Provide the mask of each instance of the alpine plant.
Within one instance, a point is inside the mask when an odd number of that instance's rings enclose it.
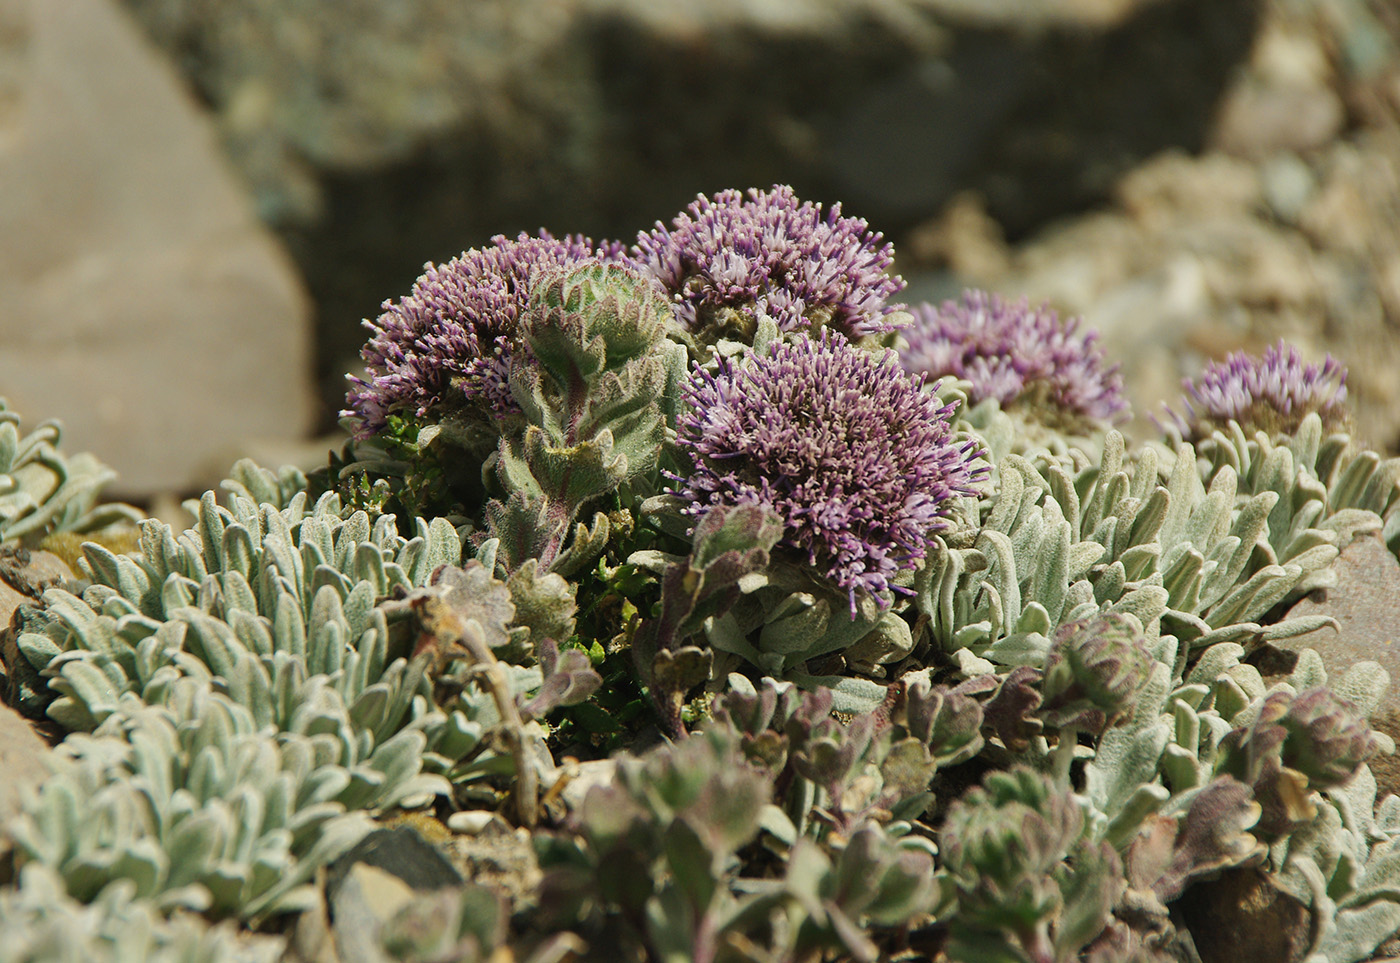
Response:
[[[971,404],[992,397],[1003,409],[1017,407],[1038,412],[1042,418],[1069,428],[1107,425],[1122,420],[1128,410],[1117,365],[1107,366],[1096,332],[1079,330],[1079,318],[1062,319],[1048,306],[1031,307],[1028,299],[1009,301],[989,292],[968,290],[959,301],[945,301],[940,307],[925,303],[912,308],[914,322],[902,332],[908,346],[901,354],[906,370],[933,378],[951,376],[968,381]]]
[[[369,377],[352,377],[344,415],[355,420],[357,437],[366,438],[385,429],[391,415],[404,414],[420,418],[467,410],[478,416],[496,419],[520,411],[507,382],[520,316],[529,304],[531,278],[538,270],[573,266],[591,259],[618,260],[621,245],[596,245],[583,235],[557,239],[542,231],[537,237],[522,232],[514,241],[497,235],[487,247],[469,250],[440,266],[429,262],[407,297],[384,303],[378,319],[363,323],[373,333],[361,352]]]
[[[856,347],[839,334],[824,332],[821,337],[775,343],[769,354],[738,363],[722,357],[714,375],[698,366],[682,391],[686,408],[678,426],[678,445],[694,464],[689,475],[671,475],[687,514],[698,517],[716,506],[759,505],[775,511],[784,521],[784,533],[778,544],[797,554],[849,596],[854,614],[857,594],[902,591],[891,579],[923,558],[935,533],[945,526],[951,497],[971,494],[984,473],[971,464],[979,453],[975,443],[958,441],[949,422],[956,404],[941,405],[938,397],[902,371],[891,355],[879,356]]]
[[[631,252],[634,262],[657,280],[673,300],[677,321],[703,341],[728,336],[750,341],[759,316],[770,316],[782,332],[830,327],[852,339],[893,331],[903,319],[902,306],[888,301],[905,287],[902,278],[887,273],[893,262],[893,248],[861,218],[842,217],[840,203],[824,211],[822,205],[798,201],[791,187],[777,184],[769,190],[726,190],[709,197],[701,195],[667,227],[658,221],[653,231],[641,233]]]
[[[1209,364],[1198,379],[1183,379],[1182,412],[1167,409],[1168,425],[1175,428],[1186,441],[1199,441],[1234,420],[1248,431],[1262,430],[1270,435],[1295,432],[1308,415],[1317,412],[1327,430],[1343,430],[1347,420],[1346,368],[1329,353],[1320,364],[1304,362],[1298,348],[1281,340],[1258,356],[1236,351],[1223,361]]]
[[[1173,445],[1130,446],[1109,424],[1125,414],[1121,378],[1077,320],[982,292],[904,313],[888,245],[863,222],[776,188],[705,196],[631,247],[543,235],[502,238],[434,267],[375,320],[345,412],[359,437],[317,477],[237,466],[226,508],[208,492],[184,536],[150,520],[132,556],[89,543],[73,579],[53,584],[26,552],[59,533],[99,528],[101,466],[55,456],[52,424],[23,435],[0,402],[0,580],[26,595],[0,648],[5,703],[70,733],[0,833],[0,963],[52,960],[267,961],[310,931],[347,960],[726,960],[1142,961],[1249,958],[1359,963],[1382,956],[1400,929],[1400,803],[1394,773],[1369,760],[1394,751],[1394,727],[1381,722],[1390,676],[1380,663],[1320,656],[1308,637],[1339,622],[1292,603],[1338,581],[1337,556],[1365,535],[1400,552],[1400,466],[1345,433],[1345,372],[1333,358],[1309,366],[1286,344],[1209,367],[1164,429]],[[359,862],[386,874],[375,813],[444,852],[432,895],[383,879],[406,906],[365,929]]]

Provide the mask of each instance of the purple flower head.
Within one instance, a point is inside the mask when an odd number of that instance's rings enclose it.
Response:
[[[886,273],[892,264],[892,247],[862,219],[842,217],[839,203],[824,212],[821,205],[798,201],[790,187],[779,185],[768,191],[723,191],[710,198],[701,195],[667,227],[658,222],[654,231],[641,233],[632,251],[634,262],[657,279],[674,301],[677,320],[688,330],[702,335],[735,330],[750,337],[759,314],[771,316],[781,331],[829,326],[852,339],[893,330],[897,325],[890,316],[901,307],[886,302],[904,287],[903,279]]]
[[[514,241],[498,235],[487,248],[472,249],[442,265],[428,264],[409,295],[397,301],[384,301],[379,319],[363,322],[373,334],[360,353],[370,372],[368,380],[352,377],[345,414],[359,420],[358,437],[364,438],[383,430],[389,415],[402,412],[424,417],[432,409],[473,407],[494,417],[518,410],[508,385],[509,360],[520,314],[528,305],[530,276],[539,269],[574,265],[588,259],[621,260],[622,247],[614,242],[597,249],[589,238],[578,236],[556,239],[543,231],[536,237],[522,233]]]
[[[785,532],[778,545],[793,550],[850,596],[853,618],[857,592],[904,591],[889,580],[924,556],[933,534],[944,526],[951,496],[970,494],[983,473],[969,464],[979,454],[974,443],[956,442],[949,421],[954,405],[944,406],[896,364],[858,348],[834,332],[775,344],[768,355],[737,362],[721,357],[714,375],[697,366],[684,389],[685,411],[678,425],[678,444],[695,465],[689,476],[670,476],[679,484],[670,491],[688,503],[685,512],[698,517],[714,506],[754,504],[769,507],[784,520]]]
[[[1183,414],[1167,408],[1172,423],[1186,440],[1200,440],[1233,419],[1247,430],[1263,430],[1270,433],[1292,433],[1309,413],[1318,412],[1326,428],[1340,427],[1346,420],[1346,368],[1329,354],[1321,364],[1305,364],[1296,348],[1281,340],[1258,357],[1239,352],[1229,355],[1224,362],[1210,363],[1197,380],[1184,379]]]
[[[901,354],[905,369],[932,377],[951,375],[971,383],[970,402],[994,397],[1004,409],[1017,405],[1031,409],[1047,423],[1077,426],[1087,423],[1110,423],[1122,419],[1127,407],[1117,366],[1107,366],[1095,332],[1078,333],[1079,318],[1063,321],[1048,305],[1032,309],[1027,298],[1013,303],[987,292],[968,290],[959,302],[945,301],[939,308],[926,303],[911,309],[916,321],[902,333],[910,346]]]

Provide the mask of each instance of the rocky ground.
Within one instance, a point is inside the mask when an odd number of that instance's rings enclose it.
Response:
[[[542,0],[463,4],[441,0],[384,6],[311,0],[265,8],[239,0],[194,5],[158,0],[131,0],[130,6],[210,107],[228,150],[255,193],[259,208],[296,256],[318,309],[318,378],[326,416],[333,414],[362,335],[355,322],[410,285],[426,259],[443,259],[496,233],[538,229],[625,238],[678,210],[700,191],[791,182],[802,197],[841,202],[900,242],[971,189],[1011,236],[1020,238],[1107,202],[1118,179],[1165,149],[1201,150],[1208,141],[1212,115],[1260,28],[1255,0],[1090,0],[1053,4],[951,0],[740,0],[702,4],[603,0],[568,5]]]

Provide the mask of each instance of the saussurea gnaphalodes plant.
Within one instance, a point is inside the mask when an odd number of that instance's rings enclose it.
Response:
[[[1249,870],[1309,914],[1302,952],[1311,963],[1361,961],[1400,927],[1400,894],[1391,883],[1400,799],[1379,800],[1368,760],[1394,743],[1368,725],[1389,681],[1375,663],[1327,667],[1314,651],[1269,648],[1328,628],[1328,618],[1288,615],[1290,601],[1333,580],[1337,554],[1360,536],[1400,549],[1400,468],[1345,435],[1344,371],[1335,359],[1309,366],[1287,345],[1207,369],[1158,438],[1132,447],[1113,426],[1127,412],[1116,370],[1080,322],[983,292],[905,310],[889,244],[863,221],[776,188],[705,196],[628,244],[522,234],[437,264],[375,320],[344,413],[354,439],[315,477],[238,465],[224,495],[194,501],[188,531],[147,519],[131,531],[132,552],[87,545],[74,580],[42,587],[14,619],[3,650],[9,704],[67,729],[49,778],[5,831],[16,869],[0,883],[0,959],[279,959],[298,913],[326,907],[325,873],[380,822],[412,811],[434,840],[487,824],[514,870],[425,894],[355,937],[365,959],[513,959],[1098,961],[1187,959],[1198,942],[1177,902],[1226,870]],[[6,539],[27,544],[98,518],[91,472],[6,424],[0,467],[14,476]]]

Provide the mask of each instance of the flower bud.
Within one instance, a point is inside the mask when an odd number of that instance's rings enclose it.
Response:
[[[1282,749],[1282,764],[1305,774],[1313,787],[1323,789],[1343,784],[1352,778],[1360,767],[1376,750],[1377,746],[1366,719],[1354,704],[1339,697],[1326,687],[1315,687],[1299,693],[1292,701],[1279,723],[1287,732]]]
[[[1058,629],[1046,658],[1041,716],[1048,724],[1061,728],[1073,726],[1100,732],[1130,710],[1134,701],[1150,679],[1155,660],[1146,645],[1139,622],[1129,614],[1111,613],[1066,624]]]
[[[1068,795],[1057,791],[1049,778],[1025,768],[988,774],[983,786],[971,790],[949,808],[941,839],[944,864],[958,888],[960,911],[981,928],[1031,929],[1040,920],[1058,912],[1061,902],[1059,887],[1051,875],[1083,833],[1083,813]]]

